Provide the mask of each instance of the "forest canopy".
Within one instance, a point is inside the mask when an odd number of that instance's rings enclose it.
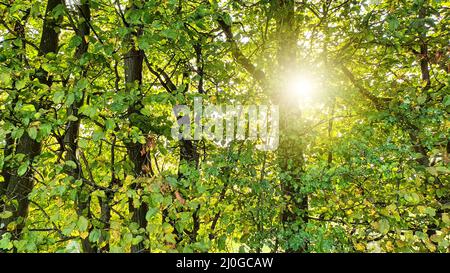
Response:
[[[44,0],[0,0],[0,252],[403,252],[450,252],[450,76],[450,2],[443,0]],[[222,120],[226,109],[242,109],[236,106],[247,106],[241,115]],[[268,150],[261,132],[268,128],[275,144]],[[194,109],[207,112],[208,106],[215,106],[209,113],[209,134],[199,123],[207,124],[207,118]],[[239,122],[259,115],[260,120],[253,124]]]

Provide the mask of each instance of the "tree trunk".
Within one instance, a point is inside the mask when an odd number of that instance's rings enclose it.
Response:
[[[282,105],[280,115],[280,138],[278,152],[278,163],[285,178],[281,182],[281,189],[285,203],[281,215],[282,224],[287,233],[294,235],[304,228],[308,219],[308,196],[300,192],[301,186],[301,174],[303,170],[304,161],[302,144],[298,144],[298,136],[300,132],[301,122],[301,111],[291,94],[286,93],[286,86],[282,85],[290,78],[286,76],[294,73],[298,70],[297,59],[297,54],[298,24],[295,13],[295,0],[278,0],[273,3],[273,8],[276,18],[278,49],[277,57],[278,61],[278,79],[280,83],[280,93],[276,94],[275,101],[280,105]],[[287,252],[292,252],[305,251],[307,247],[307,242],[305,241],[298,246],[292,246],[290,234],[286,239],[287,243],[285,250]]]
[[[125,77],[126,88],[136,87],[136,84],[139,89],[142,82],[142,77],[144,53],[141,49],[137,49],[131,35],[125,40],[126,48],[130,48],[124,57]],[[143,167],[146,162],[146,154],[141,154],[142,144],[129,142],[126,145],[128,157],[135,167],[133,169],[135,177],[143,175]],[[139,207],[134,207],[132,200],[129,201],[129,209],[132,216],[132,221],[137,223],[140,228],[146,228],[147,224],[145,217],[148,210],[148,205],[142,201]],[[140,243],[131,247],[131,252],[141,252],[145,251],[144,243],[140,242]],[[140,114],[138,110],[131,106],[128,110],[128,115],[136,114]],[[132,184],[131,188],[138,190],[141,186],[137,184]],[[137,37],[141,34],[142,30],[139,25],[137,28]],[[133,120],[130,120],[131,126],[136,126],[139,128],[139,124],[134,124]],[[136,8],[132,5],[131,9]]]
[[[6,190],[5,194],[7,201],[5,205],[5,211],[12,211],[12,216],[0,222],[6,226],[14,220],[17,224],[12,233],[15,238],[19,238],[27,217],[29,204],[28,196],[33,188],[33,170],[29,167],[24,176],[19,176],[14,170],[5,176]],[[51,12],[58,4],[61,4],[61,0],[48,0],[47,4],[39,50],[39,55],[44,56],[48,53],[56,53],[58,46],[58,32],[56,31],[57,23],[62,19],[62,15],[55,19]],[[34,158],[41,153],[41,143],[33,139],[26,133],[17,141],[14,154],[24,154],[29,162],[30,166],[32,166]],[[44,69],[37,70],[37,77],[40,82],[50,87],[52,84],[52,79]],[[34,103],[37,111],[41,106]],[[23,37],[26,34],[22,33]]]
[[[69,121],[66,127],[66,131],[64,135],[64,150],[66,151],[65,160],[75,162],[75,168],[67,170],[67,174],[76,180],[83,179],[80,161],[76,155],[78,147],[78,141],[81,118],[78,113],[79,108],[82,106],[84,98],[84,92],[82,97],[79,101],[75,101],[68,110],[68,114],[77,117],[77,121]],[[88,43],[85,38],[90,33],[90,29],[89,25],[90,21],[90,11],[89,0],[84,0],[82,4],[75,6],[78,19],[77,33],[75,34],[81,37],[82,43],[77,47],[74,58],[78,60],[88,51]],[[87,186],[83,183],[77,195],[77,211],[78,215],[82,215],[89,219],[90,213],[89,190]],[[83,252],[92,253],[97,252],[96,248],[90,243],[88,238],[82,239],[82,248]],[[80,78],[86,77],[87,73],[86,69],[84,67],[82,72]]]

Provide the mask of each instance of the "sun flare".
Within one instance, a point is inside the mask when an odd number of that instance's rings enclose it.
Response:
[[[313,100],[318,90],[318,83],[314,76],[305,73],[303,74],[295,75],[291,75],[286,81],[288,95],[294,99],[302,103],[309,102]]]

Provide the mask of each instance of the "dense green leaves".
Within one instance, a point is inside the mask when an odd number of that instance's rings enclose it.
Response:
[[[1,5],[0,50],[0,252],[127,252],[131,251],[178,252],[427,252],[450,252],[450,154],[449,2],[430,0],[386,1],[180,1],[150,0],[118,1],[119,5],[102,0],[59,3],[45,16],[47,2],[16,0]],[[280,145],[277,151],[260,151],[252,139],[219,143],[205,139],[181,141],[171,138],[171,127],[176,120],[172,106],[183,103],[193,108],[195,97],[201,97],[204,104],[241,105],[280,105]],[[57,36],[56,50],[41,52],[54,30]],[[295,94],[305,87],[304,80],[315,88],[311,94]],[[56,23],[43,37],[45,22]],[[28,200],[24,213],[17,209]]]

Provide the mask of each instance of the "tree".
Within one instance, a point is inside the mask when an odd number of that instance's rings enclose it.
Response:
[[[94,0],[66,1],[15,1],[0,2],[0,252],[435,252],[448,252],[450,243],[449,132],[450,82],[449,3],[433,0],[379,1],[296,1],[290,0],[236,1]],[[279,105],[279,145],[275,151],[258,150],[263,139],[250,137],[216,140],[208,138],[205,130],[200,139],[193,137],[211,118],[191,110],[189,136],[181,139],[172,137],[173,126],[188,116],[174,110],[180,104],[192,109],[200,100],[204,105],[222,105],[213,114],[218,121],[229,105]],[[238,129],[238,120],[231,124],[223,121],[224,131]],[[212,131],[221,131],[216,122]]]

